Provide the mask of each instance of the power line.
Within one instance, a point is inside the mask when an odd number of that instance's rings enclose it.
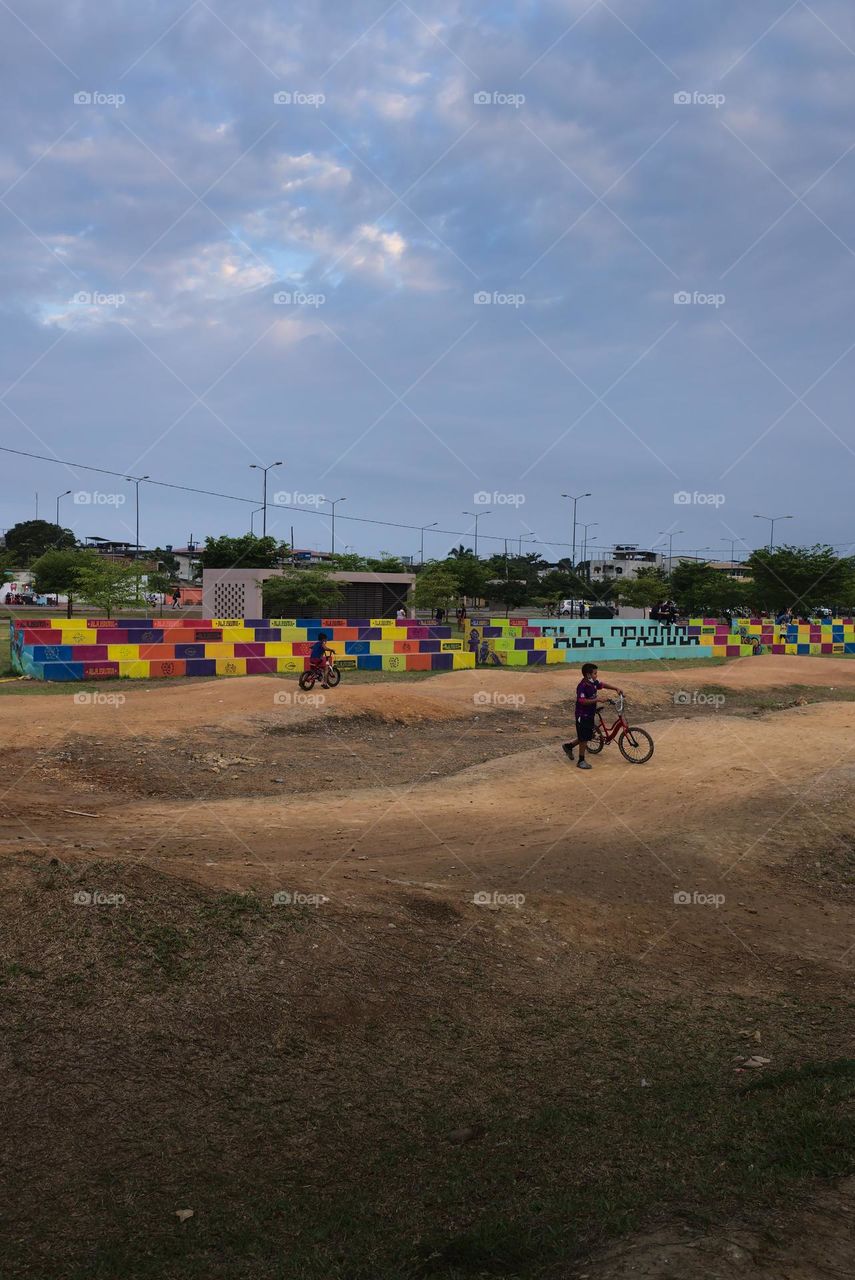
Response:
[[[0,451],[64,466],[70,469],[85,470],[124,479],[134,479],[123,471],[117,471],[74,462],[26,451],[0,446]],[[250,498],[165,481],[155,480],[149,477],[144,483],[249,504],[257,507],[257,498]],[[405,523],[380,520],[362,517],[337,515],[336,519],[366,524],[420,531],[421,527]],[[282,503],[271,504],[275,510],[289,510],[326,518],[326,513],[308,506]],[[431,532],[456,537],[468,537],[468,531],[437,528]],[[481,534],[482,538],[499,542],[516,540],[517,535],[504,536]],[[537,541],[539,546],[570,546],[568,542],[546,539]]]
[[[26,451],[0,446],[2,452],[64,466],[72,470],[83,470],[129,480],[127,473],[80,463],[69,462],[58,458]],[[152,485],[256,506],[258,499],[153,479],[149,477],[144,483]],[[419,532],[423,526],[340,514],[336,518],[344,521]],[[273,509],[294,511],[304,515],[313,515],[326,519],[325,512],[303,505],[276,503]],[[559,539],[529,539],[532,546],[551,547],[570,547],[570,543]],[[479,539],[513,543],[519,535],[491,535],[487,533],[479,533]],[[452,537],[469,537],[469,531],[434,528],[432,532]],[[853,543],[832,544],[832,549],[844,548],[852,549]],[[613,548],[590,545],[589,551],[609,551]]]

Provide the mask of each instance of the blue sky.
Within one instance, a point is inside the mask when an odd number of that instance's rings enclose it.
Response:
[[[565,0],[561,3],[240,3],[230,0],[140,4],[11,0],[0,12],[4,144],[0,169],[0,443],[10,448],[247,497],[261,494],[257,465],[284,459],[269,485],[299,510],[272,509],[268,529],[301,545],[328,547],[330,531],[317,499],[345,496],[344,515],[470,531],[479,508],[482,551],[534,532],[547,559],[567,553],[569,493],[593,492],[578,508],[594,543],[655,543],[672,530],[675,549],[755,547],[768,535],[755,513],[792,516],[775,537],[849,547],[853,467],[852,405],[855,152],[855,11],[841,1],[667,4],[662,0]],[[39,513],[51,519],[63,490],[63,522],[84,534],[133,539],[133,486],[120,479],[5,453],[2,527]],[[142,485],[141,539],[163,543],[248,528],[252,506]],[[419,533],[340,520],[336,540],[364,551],[417,552]],[[443,555],[458,537],[427,533],[427,552]]]

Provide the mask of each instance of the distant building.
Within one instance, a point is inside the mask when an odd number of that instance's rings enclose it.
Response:
[[[332,554],[328,552],[309,549],[293,548],[288,558],[296,564],[305,565],[318,565],[328,563],[332,558]]]
[[[415,575],[407,572],[387,573],[337,571],[328,575],[341,587],[342,600],[335,608],[335,616],[343,618],[394,617],[399,607],[409,608],[409,598],[415,583]],[[205,617],[228,617],[261,618],[263,614],[261,583],[265,580],[282,575],[283,569],[204,569],[203,574],[203,612]]]
[[[667,558],[657,551],[640,549],[636,544],[616,544],[611,553],[581,562],[577,570],[592,582],[620,579],[624,581],[636,578],[640,569],[662,567]]]
[[[747,566],[744,562],[728,561],[708,561],[709,567],[728,576],[742,580],[748,580],[752,579]]]
[[[185,547],[174,547],[168,544],[164,549],[165,553],[174,557],[178,564],[178,577],[180,582],[192,583],[196,581],[196,571],[201,562],[201,552],[195,543]]]
[[[113,540],[93,535],[85,537],[84,544],[85,549],[94,550],[107,559],[117,561],[133,561],[136,557],[136,543],[124,540]],[[152,551],[141,546],[139,550],[139,559],[144,560],[151,560],[153,555]]]

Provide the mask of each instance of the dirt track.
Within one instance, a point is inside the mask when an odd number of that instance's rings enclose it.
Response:
[[[855,663],[831,659],[770,658],[739,661],[709,673],[718,691],[733,690],[738,706],[674,705],[675,690],[700,688],[704,670],[613,675],[630,693],[630,721],[650,723],[657,746],[647,765],[629,766],[611,744],[586,775],[572,768],[559,749],[572,708],[572,673],[461,672],[398,685],[341,685],[322,706],[273,702],[297,693],[296,683],[257,678],[141,690],[122,684],[122,705],[76,704],[73,695],[5,698],[7,724],[6,775],[20,774],[2,799],[9,852],[28,844],[64,858],[79,849],[93,856],[148,862],[174,875],[229,889],[296,890],[352,899],[385,883],[412,883],[471,903],[474,892],[523,892],[559,922],[639,952],[662,931],[661,956],[708,931],[725,952],[758,945],[833,964],[851,941],[822,871],[825,850],[841,851],[841,827],[855,773],[855,702],[820,702],[752,716],[739,699],[746,688],[782,688],[795,679],[828,689],[855,688]],[[786,867],[824,889],[815,903],[769,892],[771,881]],[[686,910],[673,902],[675,892],[724,894],[720,910]]]

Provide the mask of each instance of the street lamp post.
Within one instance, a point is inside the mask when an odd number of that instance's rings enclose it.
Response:
[[[60,499],[68,495],[72,492],[70,489],[57,496],[56,501],[56,523],[57,527],[60,527]]]
[[[592,496],[591,492],[578,495],[562,494],[561,496],[573,501],[572,551],[571,552],[572,568],[575,572],[576,534],[576,529],[577,525],[576,516],[577,502],[582,498]]]
[[[593,522],[588,522],[582,526],[583,530],[583,548],[582,557],[583,563],[587,563],[588,529],[598,525],[598,521],[591,521]],[[590,566],[588,566],[586,578],[590,581]]]
[[[753,518],[758,518],[770,521],[770,530],[769,551],[772,552],[774,548],[774,527],[775,523],[781,520],[786,520],[794,518],[792,515],[786,515],[774,517],[763,515],[755,514]]]
[[[420,566],[423,566],[424,562],[424,534],[426,529],[436,527],[439,523],[436,521],[424,526],[420,527]]]
[[[730,539],[729,539],[731,550],[731,569],[732,571],[735,561],[735,545],[736,541],[742,542],[743,540],[740,535]]]
[[[345,496],[335,500],[325,499],[325,501],[330,503],[331,509],[331,554],[335,554],[335,508],[338,503],[347,500]]]
[[[537,541],[537,535],[533,532],[525,536],[521,535],[518,540],[518,554],[520,558],[522,555],[522,545],[523,541]]]
[[[478,558],[478,521],[480,517],[491,513],[491,509],[489,509],[478,513],[476,513],[465,511],[461,513],[465,515],[472,516],[475,520],[475,528],[474,551],[475,557]]]
[[[264,510],[264,507],[259,507],[251,512],[251,536],[254,536],[254,516]]]
[[[137,604],[139,601],[140,583],[140,577],[138,568],[140,545],[140,519],[139,496],[139,488],[141,483],[150,478],[147,474],[141,477],[125,477],[128,481],[135,484],[135,522],[136,526],[135,535],[135,567],[137,568],[136,583],[136,596]]]
[[[672,559],[673,537],[681,534],[686,531],[678,530],[676,531],[660,531],[660,536],[664,536],[668,537],[669,541],[668,566],[668,572],[670,576],[672,569]]]
[[[266,537],[266,520],[267,498],[267,472],[271,469],[283,465],[283,461],[276,461],[263,468],[257,464],[249,464],[251,469],[260,469],[263,473],[263,505],[262,503],[263,518],[262,537]]]
[[[128,481],[135,484],[135,521],[136,525],[135,534],[135,554],[138,560],[140,547],[139,528],[139,487],[142,482],[151,478],[147,475],[140,477],[125,477]]]

